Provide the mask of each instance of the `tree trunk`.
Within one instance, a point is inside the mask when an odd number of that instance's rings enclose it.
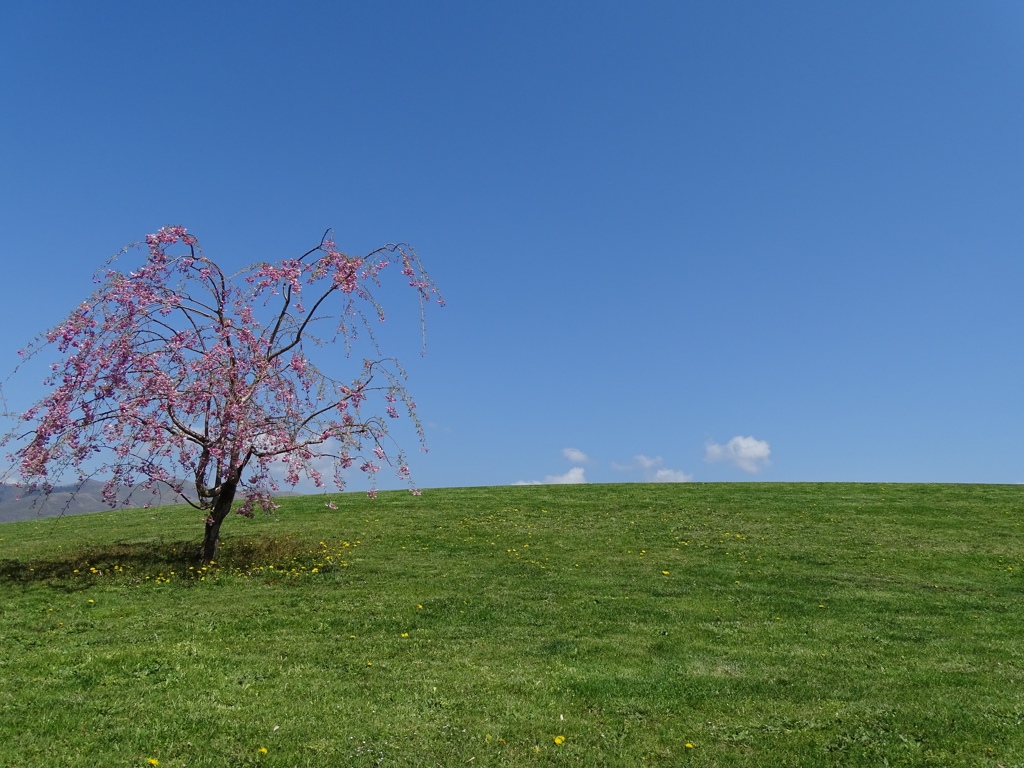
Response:
[[[206,524],[204,538],[201,553],[201,562],[208,563],[215,560],[219,544],[219,536],[221,525],[231,510],[232,505],[236,490],[236,483],[225,483],[216,501]]]

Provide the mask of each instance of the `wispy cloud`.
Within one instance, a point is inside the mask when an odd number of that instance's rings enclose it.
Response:
[[[668,482],[673,483],[692,482],[693,476],[681,470],[676,470],[665,468],[657,468],[651,480],[653,482]]]
[[[771,447],[767,441],[756,439],[750,436],[735,436],[723,445],[712,442],[706,445],[705,462],[717,462],[726,461],[749,473],[757,473],[770,464]]]
[[[663,465],[663,460],[660,456],[652,458],[642,454],[640,454],[634,457],[634,461],[642,468],[649,471],[654,469]]]
[[[561,452],[566,459],[574,464],[584,464],[589,462],[589,457],[582,451],[576,448],[564,448]]]
[[[618,471],[639,471],[646,482],[692,482],[693,476],[683,470],[666,468],[662,456],[652,457],[641,454],[634,456],[632,461],[626,464],[612,462],[612,468]]]

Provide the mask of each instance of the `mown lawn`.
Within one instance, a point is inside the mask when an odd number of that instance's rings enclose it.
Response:
[[[524,766],[1024,766],[1024,561],[1024,489],[1012,486],[826,484],[632,484],[426,490],[420,498],[401,493],[333,496],[340,509],[326,510],[323,497],[286,498],[276,517],[228,520],[220,560],[205,571],[189,559],[202,535],[198,514],[186,508],[127,511],[0,525],[0,764],[14,766]]]

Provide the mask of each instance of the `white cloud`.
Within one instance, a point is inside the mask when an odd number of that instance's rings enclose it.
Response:
[[[589,462],[589,457],[581,450],[574,448],[564,448],[562,451],[562,455],[569,461],[575,464],[583,464]]]
[[[561,475],[547,475],[543,481],[517,481],[512,485],[531,485],[554,484],[584,484],[588,482],[585,476],[585,470],[581,467],[573,467],[565,473]]]
[[[543,481],[517,481],[512,485],[570,484],[584,484],[588,482],[585,476],[585,469],[581,466],[574,466],[562,475],[547,475]],[[564,458],[576,465],[587,463],[591,460],[584,452],[576,448],[563,448],[561,452]]]
[[[751,473],[756,473],[771,463],[770,458],[771,451],[769,443],[763,440],[758,440],[750,436],[736,436],[729,440],[726,444],[708,443],[706,447],[705,461],[710,462],[728,461],[744,471]]]
[[[691,482],[693,479],[691,475],[682,470],[669,469],[664,467],[664,461],[662,457],[650,457],[640,454],[635,456],[629,464],[612,463],[612,468],[618,471],[633,471],[640,470],[646,482]]]
[[[582,484],[587,482],[583,467],[573,467],[562,475],[548,476],[544,479],[546,484]]]

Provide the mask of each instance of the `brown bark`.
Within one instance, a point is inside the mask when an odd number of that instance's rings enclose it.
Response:
[[[219,536],[221,525],[231,510],[232,505],[236,490],[236,483],[225,483],[222,487],[221,491],[216,500],[212,511],[205,528],[204,539],[201,552],[201,562],[208,563],[216,559],[219,542]]]

